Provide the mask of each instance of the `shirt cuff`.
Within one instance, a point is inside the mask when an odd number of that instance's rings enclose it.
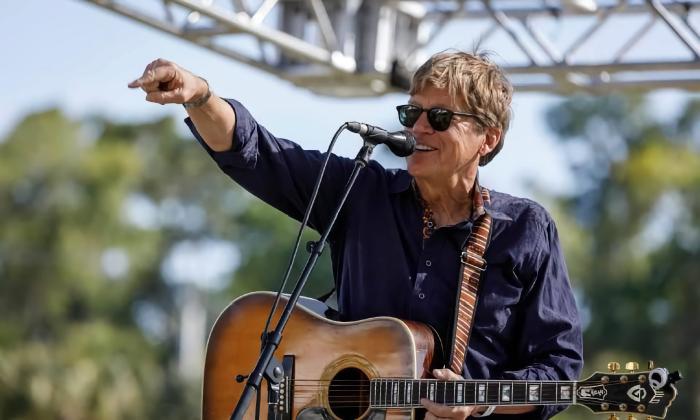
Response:
[[[231,149],[224,151],[216,151],[212,150],[200,135],[193,122],[188,116],[184,121],[194,136],[211,157],[215,160],[219,167],[223,169],[230,168],[237,168],[252,169],[256,166],[258,151],[257,123],[247,109],[238,101],[231,99],[224,99],[232,108],[236,117]]]

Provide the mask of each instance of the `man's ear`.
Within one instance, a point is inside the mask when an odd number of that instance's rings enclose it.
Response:
[[[501,139],[502,131],[500,128],[492,127],[485,127],[485,140],[482,144],[479,151],[479,155],[482,157],[487,155],[496,148],[499,143]]]

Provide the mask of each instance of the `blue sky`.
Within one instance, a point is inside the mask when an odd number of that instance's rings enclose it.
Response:
[[[137,122],[168,114],[180,118],[186,115],[180,106],[162,106],[145,102],[140,92],[127,89],[127,83],[140,75],[146,65],[155,58],[162,57],[176,62],[208,79],[214,91],[222,96],[240,99],[263,124],[279,136],[292,139],[309,148],[325,150],[332,134],[345,121],[361,121],[391,128],[397,128],[394,106],[406,102],[406,94],[393,94],[377,98],[355,99],[322,97],[296,87],[289,83],[130,20],[88,3],[75,0],[26,0],[21,2],[3,2],[0,6],[0,37],[3,47],[2,76],[0,80],[0,138],[27,113],[53,106],[59,107],[75,118],[97,113],[122,121]],[[544,111],[561,99],[553,95],[516,92],[513,107],[515,117],[502,152],[481,174],[482,182],[487,186],[520,195],[531,195],[524,180],[532,180],[547,190],[565,191],[575,187],[575,182],[568,175],[562,155],[544,122]],[[658,107],[667,112],[683,103],[684,94],[666,92],[654,95]],[[353,157],[359,145],[359,139],[350,134],[343,134],[336,149],[338,154]],[[435,49],[461,46],[444,43]]]

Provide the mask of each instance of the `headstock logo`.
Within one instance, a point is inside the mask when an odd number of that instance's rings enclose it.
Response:
[[[659,404],[664,396],[664,392],[660,390],[654,390],[654,397],[651,399],[650,404]]]
[[[589,386],[579,387],[577,390],[577,397],[584,399],[591,399],[604,400],[607,394],[607,391],[604,385],[598,385],[596,386]]]
[[[636,402],[640,402],[646,398],[647,392],[644,388],[639,385],[637,385],[631,388],[630,388],[627,394],[630,398],[631,399]]]

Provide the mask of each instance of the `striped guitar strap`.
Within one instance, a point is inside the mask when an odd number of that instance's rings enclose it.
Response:
[[[480,278],[486,269],[487,263],[483,257],[489,244],[490,238],[492,218],[484,209],[484,203],[490,203],[490,196],[487,188],[480,188],[477,181],[474,188],[473,199],[476,219],[470,235],[461,253],[462,273],[461,271],[460,289],[456,300],[452,342],[453,346],[451,354],[449,367],[454,372],[461,375],[468,345],[476,306]]]

